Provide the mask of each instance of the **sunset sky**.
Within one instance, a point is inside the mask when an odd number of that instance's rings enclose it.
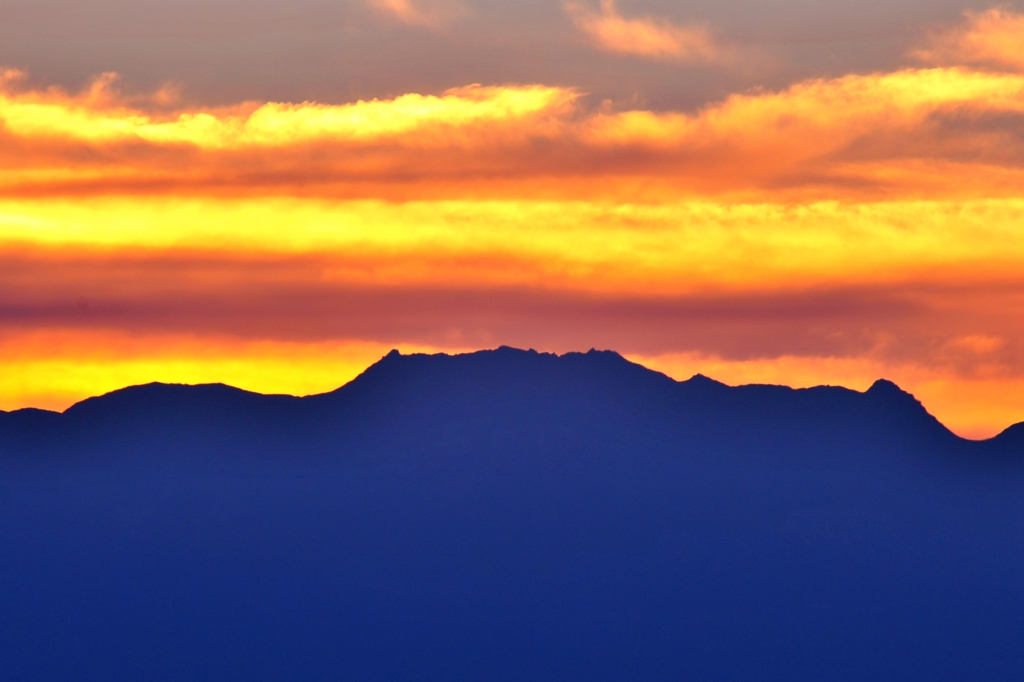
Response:
[[[188,0],[140,3],[126,0],[0,0],[0,410],[29,406],[62,409],[85,397],[141,382],[223,382],[258,391],[304,394],[336,389],[389,350],[447,352],[511,345],[549,351],[612,349],[681,380],[699,372],[728,383],[835,384],[863,390],[880,376],[896,381],[961,436],[987,437],[1024,418],[1024,7],[940,1],[733,0],[725,2],[501,0]]]

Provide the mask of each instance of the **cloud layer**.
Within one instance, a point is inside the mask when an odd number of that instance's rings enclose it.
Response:
[[[844,383],[863,388],[879,373],[900,381],[963,434],[988,435],[1024,417],[1024,233],[1024,81],[1009,36],[1024,37],[1020,16],[994,9],[935,36],[920,56],[937,65],[805,80],[779,88],[741,91],[686,112],[597,102],[581,89],[546,85],[471,86],[347,103],[251,102],[219,107],[179,103],[170,87],[148,95],[125,94],[112,74],[101,75],[79,91],[34,86],[23,73],[8,69],[0,78],[0,355],[9,368],[0,382],[0,408],[33,403],[60,407],[113,381],[214,380],[220,362],[248,389],[327,391],[386,348],[458,350],[505,343],[554,350],[610,346],[678,374],[699,370],[725,378]],[[600,10],[569,9],[580,27],[605,48],[646,57],[712,59],[682,37],[709,35],[650,19],[626,19],[609,3]],[[292,357],[296,368],[335,367],[312,382],[286,369]]]
[[[10,196],[142,192],[234,193],[251,191],[393,198],[471,196],[589,198],[585,194],[640,199],[686,195],[731,195],[756,200],[888,197],[1013,196],[1022,179],[1020,122],[1024,112],[1024,75],[946,67],[801,82],[781,91],[733,95],[694,114],[593,108],[573,89],[539,86],[467,87],[437,95],[411,95],[342,105],[251,103],[228,108],[169,111],[130,103],[113,91],[106,76],[79,94],[19,89],[11,72],[0,95],[2,134],[0,191]]]

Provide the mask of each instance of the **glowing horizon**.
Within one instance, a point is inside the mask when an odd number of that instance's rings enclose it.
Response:
[[[194,385],[221,384],[268,395],[308,396],[330,392],[347,384],[393,349],[405,354],[466,353],[489,349],[443,350],[426,347],[391,348],[387,346],[361,342],[309,344],[259,342],[219,344],[217,339],[161,339],[172,351],[165,356],[139,351],[145,340],[111,337],[103,338],[104,352],[95,355],[76,353],[72,359],[31,357],[0,383],[6,405],[0,402],[0,410],[22,409],[29,402],[35,408],[61,412],[87,398],[134,386],[132,376],[170,376],[174,379],[153,379],[148,382]],[[840,386],[864,393],[877,379],[893,379],[878,373],[884,366],[870,361],[826,359],[813,363],[801,358],[783,357],[765,361],[736,362],[694,354],[670,354],[655,356],[632,354],[625,358],[681,382],[700,374],[732,386],[759,384],[783,385],[796,389],[820,386]],[[959,409],[954,431],[964,438],[982,440],[998,434],[990,431],[993,416],[1011,420],[1016,412],[998,412],[979,392],[1016,390],[1020,385],[992,379],[965,381],[936,376],[922,368],[909,365],[894,370],[902,380],[916,382],[919,393],[913,395],[925,404],[952,404]],[[39,393],[37,387],[48,379],[63,390],[59,393]],[[45,342],[59,345],[62,340],[47,338]],[[52,381],[53,374],[60,374],[59,382]],[[976,343],[991,343],[983,338]]]

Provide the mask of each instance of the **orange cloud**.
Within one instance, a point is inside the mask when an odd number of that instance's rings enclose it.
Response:
[[[662,158],[668,173],[678,173],[704,192],[762,188],[777,197],[785,188],[823,188],[819,194],[839,198],[872,191],[934,196],[976,191],[999,193],[1010,177],[1019,178],[1017,160],[1020,150],[1013,118],[1024,113],[1024,77],[1004,74],[986,74],[957,68],[906,71],[803,82],[779,93],[735,95],[692,116],[638,111],[596,116],[586,121],[585,135],[594,147],[631,147]]]
[[[566,3],[565,9],[578,29],[587,35],[597,47],[608,52],[631,55],[659,60],[715,62],[724,60],[728,52],[716,43],[706,26],[678,26],[667,21],[647,17],[636,19],[627,19],[621,16],[615,6],[615,0],[600,0],[600,11],[596,11],[585,5],[574,2]]]
[[[966,12],[964,25],[935,32],[931,37],[931,46],[913,51],[913,55],[927,62],[941,64],[980,64],[1020,70],[1024,68],[1024,15],[997,6],[984,12]]]
[[[433,29],[440,29],[465,15],[467,11],[465,7],[455,2],[447,2],[415,0],[371,0],[372,7],[396,20],[409,25],[420,26]]]

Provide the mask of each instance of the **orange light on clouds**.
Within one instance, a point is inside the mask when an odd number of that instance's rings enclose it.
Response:
[[[1024,415],[1024,173],[1018,120],[1024,116],[1024,81],[1006,35],[1024,36],[1024,19],[1003,9],[975,15],[922,56],[946,66],[805,81],[780,90],[738,93],[693,112],[597,109],[577,89],[536,85],[471,87],[346,104],[256,102],[221,108],[173,107],[165,96],[125,98],[107,73],[79,94],[25,88],[19,71],[0,75],[0,320],[0,406],[56,406],[125,384],[149,381],[223,381],[258,390],[305,393],[332,389],[388,350],[461,350],[506,343],[548,350],[612,347],[681,378],[698,371],[729,382],[840,383],[863,388],[880,375],[898,381],[964,435],[991,435]],[[682,40],[682,28],[645,19],[624,19],[607,3],[600,13],[569,9],[625,40]]]
[[[678,26],[667,21],[647,17],[636,19],[627,19],[621,16],[615,5],[615,0],[601,0],[599,12],[578,2],[566,2],[565,9],[578,29],[589,37],[602,50],[654,59],[687,61],[692,60],[716,61],[726,58],[728,52],[716,43],[706,26]]]
[[[406,145],[429,147],[473,143],[473,132],[512,121],[519,125],[533,123],[543,130],[546,119],[565,111],[577,95],[570,90],[540,86],[510,87],[468,87],[451,90],[441,96],[407,94],[388,101],[372,101],[341,105],[265,103],[215,110],[186,111],[160,116],[117,103],[117,94],[103,92],[112,85],[110,79],[101,79],[83,95],[74,96],[55,91],[19,92],[9,89],[0,98],[0,110],[8,136],[43,141],[52,139],[95,144],[134,142],[155,145],[188,145],[205,150],[271,147],[275,149],[310,142],[333,140],[380,143],[399,138]],[[16,81],[17,72],[8,72],[7,82]]]
[[[371,0],[370,5],[385,15],[404,24],[438,30],[467,14],[468,9],[458,2],[439,0],[425,2],[421,0]]]
[[[954,28],[932,31],[930,47],[912,51],[912,55],[924,61],[935,63],[972,64],[992,65],[1019,69],[1024,68],[1024,43],[1020,40],[1024,32],[1024,15],[1017,14],[1001,7],[996,7],[983,12],[965,12],[965,24]]]
[[[66,254],[74,248],[128,253],[179,250],[208,253],[220,258],[260,254],[316,255],[322,279],[380,285],[432,284],[482,286],[526,285],[605,293],[671,295],[701,292],[782,290],[845,283],[903,283],[912,281],[981,282],[1017,280],[1024,257],[1024,236],[1018,227],[1024,218],[1024,199],[953,201],[819,202],[803,204],[730,204],[707,201],[649,204],[535,201],[337,201],[273,197],[258,199],[100,197],[90,199],[0,200],[0,240],[10,251],[32,245]],[[46,283],[25,281],[17,284],[31,291]]]
[[[1001,120],[1024,112],[1024,75],[975,71],[959,67],[911,70],[800,83],[778,93],[734,95],[695,114],[588,111],[572,89],[533,86],[460,88],[439,96],[405,95],[391,100],[339,105],[273,103],[156,114],[118,102],[115,94],[97,95],[106,85],[75,96],[54,91],[19,92],[9,87],[0,97],[6,144],[1,150],[0,191],[15,196],[136,192],[144,194],[274,193],[404,200],[419,189],[422,198],[521,198],[543,192],[548,198],[641,201],[716,196],[732,200],[776,202],[885,198],[1008,195],[1022,179],[1012,122]]]

